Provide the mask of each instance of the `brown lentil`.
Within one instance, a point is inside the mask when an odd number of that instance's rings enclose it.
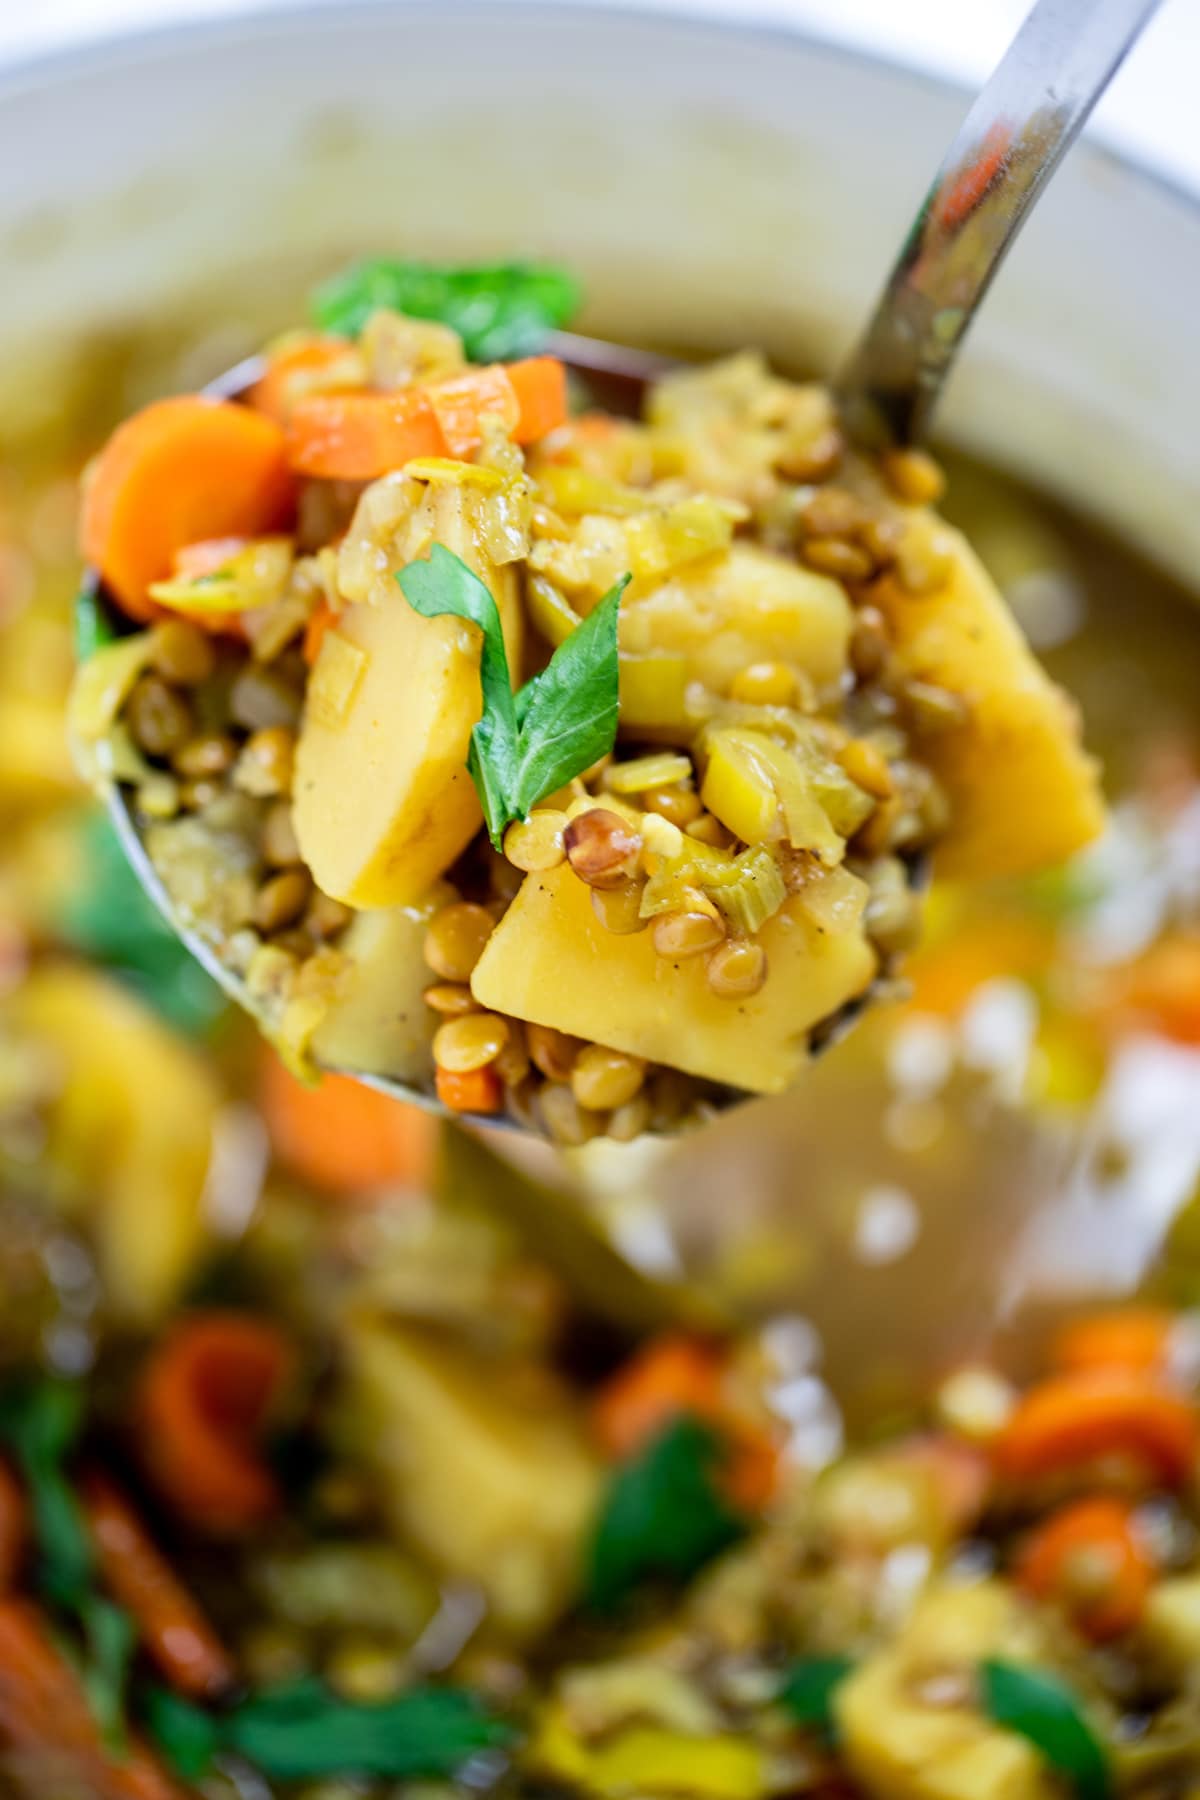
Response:
[[[651,1116],[651,1103],[645,1092],[639,1092],[629,1101],[613,1109],[609,1118],[607,1130],[608,1136],[618,1142],[630,1142],[645,1133],[649,1128]]]
[[[531,1065],[525,1039],[525,1034],[520,1021],[509,1019],[508,1023],[508,1037],[493,1065],[497,1074],[507,1087],[518,1087],[530,1073]]]
[[[269,865],[280,868],[301,862],[302,857],[295,831],[291,806],[286,801],[276,801],[268,809],[264,818],[261,836],[261,846],[264,858]]]
[[[232,738],[223,733],[211,733],[192,737],[182,744],[172,757],[173,768],[181,777],[194,780],[215,777],[226,773],[234,762],[237,752]]]
[[[564,838],[569,822],[566,814],[554,809],[534,809],[527,821],[511,824],[504,835],[504,854],[510,863],[523,872],[542,872],[559,866],[565,858]]]
[[[893,793],[895,784],[889,764],[879,749],[867,739],[853,738],[841,749],[838,759],[841,767],[855,784],[878,799],[886,799]]]
[[[480,1009],[468,986],[455,983],[442,983],[432,985],[423,992],[426,1005],[443,1017],[457,1017]]]
[[[546,1132],[555,1143],[565,1147],[578,1147],[589,1141],[602,1129],[603,1121],[599,1115],[581,1108],[570,1087],[559,1084],[550,1084],[543,1088],[537,1098],[537,1109]]]
[[[924,735],[931,735],[963,725],[967,721],[969,708],[961,696],[939,685],[913,679],[905,684],[901,696],[904,712],[914,730]]]
[[[441,909],[432,919],[426,933],[423,950],[425,961],[434,972],[445,981],[462,983],[468,981],[494,928],[494,919],[485,907],[471,902],[456,902]]]
[[[182,619],[167,619],[155,625],[151,635],[150,655],[152,668],[167,682],[182,687],[196,686],[208,679],[214,671],[216,659],[211,640],[201,629]]]
[[[252,732],[283,727],[293,730],[299,723],[302,701],[299,691],[281,675],[278,663],[267,668],[252,664],[242,670],[232,684],[229,697],[229,713],[235,723]]]
[[[881,611],[873,605],[864,604],[856,610],[849,648],[850,663],[859,681],[870,680],[878,676],[886,666],[891,647],[887,623]]]
[[[534,1066],[551,1082],[561,1083],[569,1081],[576,1060],[583,1047],[583,1040],[542,1025],[527,1024],[526,1035],[529,1053]]]
[[[480,1011],[449,1019],[438,1028],[433,1040],[433,1055],[438,1066],[453,1073],[467,1073],[476,1071],[494,1062],[504,1047],[509,1035],[508,1021],[502,1015]]]
[[[706,911],[690,910],[664,913],[654,921],[653,940],[656,953],[667,960],[683,959],[705,953],[721,942],[725,934],[724,926],[719,917],[710,916]]]
[[[337,935],[349,925],[354,915],[352,909],[315,888],[304,919],[305,928],[318,940],[327,940]]]
[[[895,560],[904,537],[904,526],[899,520],[879,517],[867,519],[857,532],[857,540],[871,557],[876,569],[888,568]]]
[[[303,966],[298,973],[302,981],[316,966],[313,939],[300,925],[282,929],[271,935],[270,941],[273,946],[285,950]]]
[[[605,889],[593,888],[590,897],[593,911],[605,929],[616,935],[628,935],[644,929],[649,922],[639,914],[645,883],[627,879],[618,887]]]
[[[733,700],[753,705],[789,707],[797,699],[798,685],[794,672],[785,664],[777,662],[761,662],[749,665],[736,674],[730,688],[730,696]]]
[[[126,703],[126,719],[135,742],[147,754],[157,757],[169,757],[187,740],[193,728],[190,709],[185,699],[158,676],[144,674],[136,683]]]
[[[639,797],[643,810],[664,818],[682,830],[698,818],[703,810],[699,796],[690,788],[679,786],[648,790]]]
[[[215,802],[222,792],[220,784],[215,780],[207,779],[183,783],[179,790],[181,809],[189,811],[201,811]]]
[[[688,836],[717,849],[728,849],[734,841],[732,835],[727,829],[712,813],[703,812],[685,827]]]
[[[642,1088],[645,1072],[644,1060],[598,1044],[590,1044],[581,1051],[571,1075],[571,1091],[581,1106],[594,1111],[605,1111],[627,1104]]]
[[[735,940],[723,944],[710,955],[706,968],[706,977],[711,991],[720,998],[738,999],[749,997],[759,992],[765,983],[767,972],[767,959],[761,945],[745,940]]]
[[[797,521],[806,537],[817,539],[846,537],[861,526],[867,515],[863,505],[854,494],[842,487],[824,486],[802,500],[797,511]]]
[[[776,465],[782,475],[789,479],[804,483],[824,481],[837,470],[845,451],[845,443],[841,433],[834,427],[820,432],[808,440],[787,447],[779,458]]]
[[[867,551],[846,539],[838,537],[811,538],[802,546],[802,558],[809,567],[843,581],[863,581],[873,573],[872,559]]]
[[[241,791],[257,797],[272,798],[288,794],[292,785],[295,745],[294,733],[285,727],[275,726],[256,731],[246,741],[233,773],[233,784]]]
[[[597,807],[582,813],[569,823],[564,834],[564,845],[567,858],[575,874],[588,885],[595,888],[617,887],[636,872],[642,847],[641,837],[620,815],[608,809]]]
[[[940,466],[928,452],[913,448],[885,450],[879,459],[881,472],[894,493],[905,503],[915,505],[933,505],[942,497],[945,489],[945,476]]]
[[[904,796],[897,792],[881,802],[855,835],[853,842],[856,852],[869,858],[881,856],[901,843],[904,833],[902,822],[906,810]]]
[[[259,890],[255,900],[253,923],[263,933],[269,935],[283,930],[296,922],[304,911],[312,890],[311,878],[306,869],[292,868],[271,876]]]
[[[324,1674],[331,1688],[348,1701],[364,1704],[383,1702],[398,1692],[406,1680],[408,1669],[404,1656],[394,1645],[357,1635],[346,1634],[330,1651],[325,1661]]]

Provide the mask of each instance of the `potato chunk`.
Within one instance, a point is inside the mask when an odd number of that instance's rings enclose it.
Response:
[[[440,883],[418,904],[359,913],[337,946],[349,961],[349,968],[337,994],[313,1036],[312,1051],[318,1063],[327,1068],[384,1075],[417,1086],[433,1077],[432,1036],[436,1020],[422,997],[432,977],[421,952],[430,917],[454,895],[448,884]]]
[[[821,931],[792,897],[757,934],[767,956],[768,976],[759,994],[736,1001],[715,996],[707,985],[703,957],[672,962],[656,954],[650,931],[620,936],[610,933],[593,912],[589,890],[566,864],[548,873],[529,875],[490,939],[472,977],[472,991],[483,1006],[682,1069],[703,1078],[762,1093],[782,1092],[796,1079],[806,1059],[806,1032],[868,986],[876,969],[875,954],[857,927],[841,933]]]
[[[346,1347],[350,1415],[361,1433],[363,1449],[383,1477],[395,1526],[448,1575],[478,1584],[501,1627],[518,1634],[533,1634],[552,1620],[570,1597],[587,1528],[600,1494],[600,1465],[566,1396],[539,1388],[537,1401],[525,1398],[494,1362],[412,1327],[361,1319],[350,1326]]]
[[[950,797],[952,812],[949,834],[937,853],[938,871],[948,876],[978,878],[1019,874],[1061,862],[1099,835],[1105,819],[1096,763],[1083,749],[1074,705],[1042,670],[994,583],[963,536],[931,516],[916,515],[909,529],[951,555],[947,582],[925,594],[908,593],[894,578],[877,584],[871,595],[889,621],[900,669],[905,675],[946,689],[967,703],[964,722],[922,737],[916,753],[935,772]]]

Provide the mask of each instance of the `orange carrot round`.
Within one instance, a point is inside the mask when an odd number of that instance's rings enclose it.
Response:
[[[1139,1374],[1165,1373],[1170,1363],[1172,1338],[1177,1327],[1177,1318],[1169,1309],[1146,1306],[1131,1306],[1107,1310],[1068,1322],[1056,1335],[1050,1356],[1053,1363],[1059,1370],[1074,1371],[1102,1369],[1123,1370]]]
[[[1061,1508],[1027,1537],[1017,1560],[1017,1581],[1033,1596],[1059,1604],[1083,1633],[1098,1643],[1131,1630],[1139,1621],[1155,1577],[1155,1567],[1128,1503],[1100,1495]]]
[[[1179,933],[1162,939],[1129,968],[1115,976],[1113,1017],[1119,1027],[1147,1026],[1180,1043],[1200,1046],[1200,933]]]
[[[287,423],[295,406],[317,382],[327,392],[326,382],[335,383],[339,368],[347,368],[355,352],[346,339],[317,333],[299,333],[285,340],[269,353],[264,374],[247,392],[247,404],[283,425]],[[354,389],[355,381],[347,379],[345,385],[348,391]]]
[[[1083,1468],[1105,1457],[1127,1457],[1144,1467],[1148,1474],[1169,1486],[1183,1485],[1192,1474],[1200,1447],[1197,1410],[1188,1401],[1142,1374],[1123,1370],[1092,1369],[1055,1375],[1032,1388],[1018,1403],[995,1445],[997,1470],[1011,1479],[1022,1480]]]
[[[287,425],[287,453],[291,466],[304,476],[367,481],[402,467],[415,458],[446,455],[446,447],[432,407],[424,391],[415,388],[389,393],[348,393],[344,395],[313,395],[295,404]]]
[[[146,1466],[157,1487],[179,1514],[199,1529],[215,1536],[234,1536],[258,1528],[277,1512],[281,1498],[273,1475],[262,1456],[260,1440],[294,1368],[293,1347],[274,1325],[241,1313],[213,1311],[178,1320],[147,1359],[139,1385],[139,1421]]]
[[[114,432],[85,475],[80,544],[84,558],[98,569],[115,600],[131,617],[145,621],[158,614],[147,592],[152,583],[169,575],[178,551],[202,540],[259,536],[286,526],[295,506],[293,485],[286,461],[283,431],[273,420],[233,402],[193,395],[161,400],[135,414]]]
[[[326,1075],[309,1087],[291,1075],[273,1052],[267,1052],[262,1062],[259,1098],[272,1142],[281,1159],[318,1187],[351,1196],[394,1185],[424,1189],[432,1176],[437,1134],[436,1122],[426,1113],[376,1092],[349,1077]]]
[[[513,432],[514,441],[523,445],[535,443],[563,424],[568,415],[568,397],[565,365],[553,356],[538,356],[505,365],[516,397],[518,412],[517,424]]]
[[[464,1113],[495,1114],[503,1107],[503,1086],[497,1074],[489,1067],[467,1072],[450,1071],[439,1066],[436,1071],[436,1090],[438,1099],[451,1111]]]
[[[769,1433],[737,1411],[725,1392],[728,1353],[712,1343],[679,1333],[658,1338],[642,1349],[603,1386],[592,1403],[592,1424],[601,1446],[613,1459],[626,1460],[654,1438],[672,1419],[687,1414],[718,1426],[729,1440],[732,1456],[724,1486],[732,1499],[748,1511],[759,1511],[773,1496],[778,1480],[779,1452]]]
[[[7,1592],[15,1583],[20,1571],[28,1541],[28,1507],[23,1487],[7,1461],[0,1459],[0,1593]]]
[[[111,1594],[136,1621],[142,1645],[169,1682],[181,1692],[197,1700],[215,1697],[233,1685],[233,1663],[191,1594],[184,1587],[119,1489],[98,1470],[84,1477],[81,1495],[100,1571]]]

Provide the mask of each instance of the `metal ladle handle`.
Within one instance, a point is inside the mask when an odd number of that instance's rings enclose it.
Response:
[[[1160,0],[1037,0],[999,65],[975,101],[951,145],[899,255],[871,321],[837,385],[843,419],[853,440],[868,447],[913,443],[923,437],[960,344],[1000,264],[1054,172]]]

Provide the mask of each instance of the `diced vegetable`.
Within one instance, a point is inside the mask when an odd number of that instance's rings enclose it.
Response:
[[[1083,1468],[1100,1458],[1117,1455],[1137,1461],[1152,1478],[1172,1487],[1187,1481],[1193,1473],[1200,1444],[1200,1419],[1193,1404],[1139,1373],[1122,1370],[1092,1369],[1049,1378],[1032,1388],[1021,1398],[995,1444],[998,1469],[1011,1480],[1028,1480],[1055,1472]]]
[[[1169,1675],[1178,1679],[1191,1673],[1200,1662],[1200,1573],[1193,1572],[1160,1580],[1153,1585],[1146,1602],[1141,1637],[1157,1665]]]
[[[153,403],[118,427],[90,468],[85,483],[81,531],[82,553],[98,570],[120,606],[137,620],[154,616],[150,585],[169,576],[177,551],[203,539],[261,536],[288,524],[295,499],[279,425],[242,405],[200,396],[185,396]]]
[[[1129,1632],[1139,1621],[1154,1580],[1155,1567],[1144,1533],[1139,1531],[1133,1509],[1123,1501],[1102,1496],[1071,1503],[1046,1519],[1026,1539],[1020,1551],[1017,1565],[1019,1582],[1031,1594],[1060,1606],[1086,1636],[1100,1642]]]
[[[316,392],[352,391],[365,385],[366,371],[363,356],[340,336],[297,332],[269,349],[265,372],[245,396],[249,405],[285,427],[296,404]]]
[[[321,329],[356,338],[376,311],[384,309],[449,326],[461,337],[468,358],[476,362],[503,360],[536,351],[548,332],[565,324],[581,303],[581,291],[577,279],[566,270],[552,265],[518,262],[472,267],[444,267],[383,257],[361,261],[323,283],[312,296],[311,311]]]
[[[630,1725],[595,1744],[583,1743],[572,1728],[566,1707],[552,1706],[542,1716],[528,1756],[535,1769],[574,1790],[612,1800],[631,1794],[695,1796],[697,1800],[756,1800],[768,1791],[769,1769],[764,1749],[747,1737],[732,1733],[699,1735],[643,1724]]]
[[[149,599],[167,611],[180,613],[195,624],[216,626],[223,616],[233,616],[258,607],[273,605],[283,597],[294,558],[291,538],[277,535],[260,537],[251,541],[219,540],[211,547],[213,554],[196,558],[188,552],[207,551],[211,546],[201,545],[185,547],[176,558],[170,576],[150,583]]]
[[[1169,1374],[1173,1347],[1182,1322],[1177,1315],[1161,1307],[1131,1305],[1087,1316],[1071,1321],[1058,1332],[1052,1347],[1052,1360],[1058,1368],[1071,1372],[1091,1370],[1123,1370],[1139,1375]]]
[[[276,1481],[263,1456],[263,1439],[294,1369],[293,1347],[271,1323],[246,1315],[217,1311],[187,1315],[171,1326],[142,1369],[139,1384],[141,1447],[149,1472],[164,1498],[196,1527],[215,1536],[233,1536],[260,1526],[275,1513],[281,1500]]]
[[[436,1071],[436,1093],[438,1099],[451,1113],[489,1115],[499,1113],[503,1107],[503,1088],[497,1073],[489,1066],[470,1071],[453,1071],[439,1066]]]
[[[318,1187],[352,1197],[388,1186],[422,1191],[432,1169],[436,1127],[431,1117],[344,1076],[324,1075],[314,1086],[297,1080],[271,1050],[263,1050],[259,1100],[277,1154],[300,1175]],[[389,1005],[388,989],[376,987],[373,997],[381,1011]],[[327,1045],[328,1022],[316,1036]],[[343,1013],[340,1025],[346,1030],[348,1021]],[[365,922],[384,915],[363,915]],[[391,1067],[371,1062],[370,1068]]]

